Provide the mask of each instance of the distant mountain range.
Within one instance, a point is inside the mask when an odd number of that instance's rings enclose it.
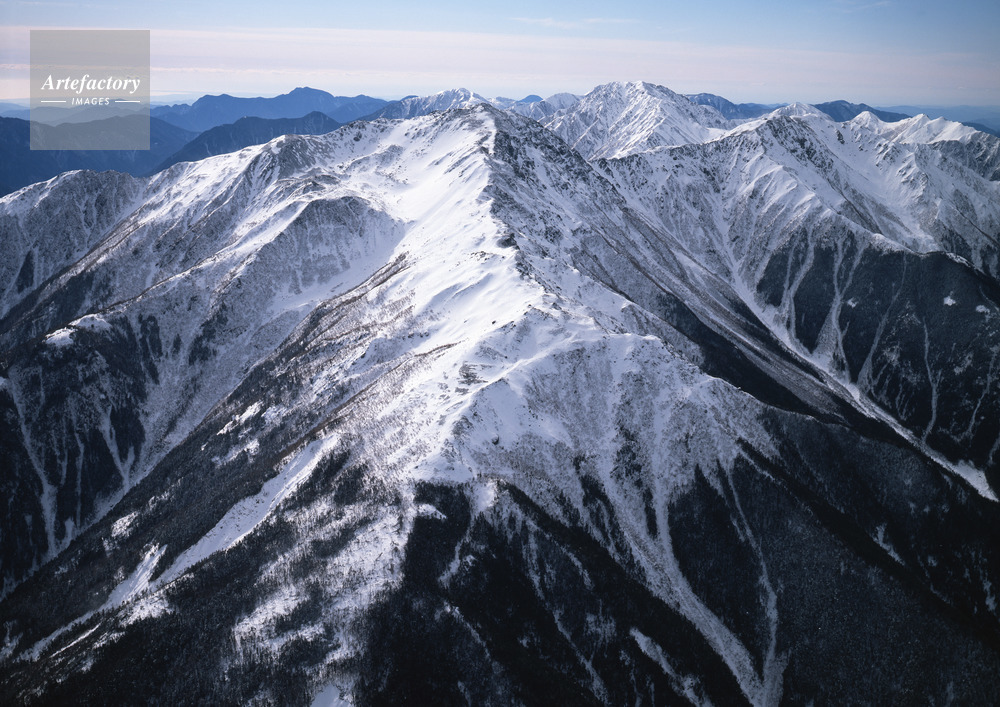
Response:
[[[161,105],[152,107],[152,115],[189,130],[200,132],[215,126],[234,122],[242,117],[297,118],[314,111],[319,111],[342,123],[375,116],[383,106],[397,105],[405,101],[416,102],[432,98],[413,95],[397,101],[388,101],[363,95],[351,97],[336,96],[321,90],[301,86],[288,93],[270,98],[245,98],[226,95],[205,95],[192,104]],[[835,119],[850,119],[866,109],[883,119],[889,115],[905,116],[926,115],[930,118],[943,117],[995,135],[1000,131],[1000,108],[962,105],[954,106],[900,105],[875,107],[843,101],[831,101],[817,106]],[[750,119],[759,117],[785,104],[735,103],[713,93],[698,93],[685,96],[697,104],[714,107],[727,119]],[[504,98],[487,99],[462,88],[433,95],[438,97],[463,91],[497,107],[516,110],[519,114],[532,116],[532,104],[556,103],[561,108],[566,107],[565,97],[580,98],[569,93],[544,99],[534,94],[519,100]],[[24,104],[12,102],[0,102],[0,117],[16,117],[28,120],[31,112]],[[835,117],[841,115],[851,115],[847,118]]]
[[[563,93],[544,99],[536,95],[530,95],[520,100],[501,97],[487,98],[464,88],[441,91],[428,96],[408,96],[398,101],[391,102],[365,117],[367,121],[381,118],[392,119],[402,119],[426,115],[436,111],[466,108],[481,104],[489,104],[497,108],[510,111],[536,119],[542,119],[576,103],[581,98],[573,94]]]
[[[291,134],[300,135],[321,135],[341,127],[341,123],[334,120],[322,112],[314,111],[300,118],[285,118],[269,119],[254,117],[242,118],[233,123],[212,128],[199,135],[158,165],[154,171],[161,171],[179,162],[194,161],[217,155],[236,151],[245,147],[265,143],[278,136]]]
[[[240,98],[227,95],[204,96],[193,103],[152,107],[150,122],[150,151],[85,150],[77,151],[30,151],[29,109],[14,103],[0,103],[0,140],[0,196],[32,183],[46,180],[62,172],[78,169],[113,170],[140,176],[152,173],[179,162],[199,159],[266,142],[282,134],[322,134],[377,110],[389,102],[384,100],[361,95],[352,97],[336,96],[313,88],[298,88],[288,93],[271,98]],[[102,118],[113,129],[117,118]]]
[[[886,110],[897,111],[914,115],[923,114],[931,118],[937,118],[941,117],[964,124],[1000,137],[1000,107],[992,107],[968,106],[964,105],[947,107],[929,106],[899,105],[886,108]]]
[[[233,123],[243,117],[275,118],[299,118],[313,112],[319,111],[340,123],[346,123],[372,113],[388,103],[384,100],[362,95],[351,97],[336,96],[321,90],[299,87],[288,93],[271,98],[241,98],[224,94],[203,96],[192,104],[181,104],[153,107],[151,115],[183,128],[197,132],[201,132],[217,126]]]
[[[30,121],[17,118],[0,118],[0,196],[36,182],[44,181],[62,172],[79,169],[99,171],[111,170],[142,176],[157,172],[179,162],[193,161],[263,143],[284,134],[323,134],[339,128],[342,124],[317,110],[302,117],[269,119],[254,117],[242,118],[232,123],[211,128],[200,134],[176,126],[157,118],[150,118],[150,151],[110,150],[40,151],[30,149]],[[118,119],[107,118],[102,121],[112,130]]]
[[[151,109],[151,151],[81,151],[61,153],[29,150],[27,107],[14,103],[0,103],[0,143],[0,195],[73,169],[117,170],[141,177],[183,161],[192,161],[262,143],[284,134],[322,134],[354,120],[405,119],[440,111],[485,104],[542,121],[576,105],[582,97],[564,92],[544,99],[534,94],[521,99],[486,97],[463,88],[444,91],[428,96],[409,96],[395,102],[363,95],[346,97],[303,86],[280,96],[247,98],[225,95],[205,95],[191,104],[156,106]],[[933,118],[942,114],[983,132],[1000,136],[1000,111],[966,106],[939,109],[901,105],[889,110],[840,100],[817,104],[815,108],[836,121],[848,121],[867,111],[885,122],[897,122],[922,112]],[[703,93],[686,95],[692,103],[714,110],[722,121],[716,124],[721,129],[730,123],[759,118],[778,108],[781,104],[735,103],[715,94]],[[705,119],[677,126],[697,125],[699,130],[713,121]]]
[[[815,104],[815,107],[836,121],[841,122],[852,120],[863,112],[870,112],[884,122],[896,122],[913,117],[912,115],[887,111],[874,108],[865,104],[856,104],[841,100],[819,104]]]
[[[707,93],[686,95],[691,101],[698,104],[715,108],[727,119],[752,119],[760,117],[787,104],[766,104],[749,103],[735,104],[720,96]],[[913,115],[880,110],[865,104],[856,104],[841,100],[816,104],[816,108],[834,120],[840,122],[851,120],[866,111],[871,112],[885,122],[894,122],[908,118]]]
[[[18,118],[0,117],[0,196],[36,182],[44,181],[62,172],[78,169],[87,169],[96,171],[113,170],[137,175],[148,174],[162,161],[197,136],[197,134],[155,118],[150,118],[150,150],[78,150],[30,150],[30,121]],[[103,121],[112,130],[119,119],[109,118]]]
[[[819,103],[814,106],[835,120],[840,121],[850,120],[865,111],[871,112],[885,122],[896,122],[914,116],[923,114],[932,119],[942,117],[1000,137],[1000,110],[973,106],[935,107],[905,105],[877,108],[863,103],[857,104],[842,100]],[[760,117],[785,104],[734,103],[720,96],[708,93],[699,93],[685,96],[697,104],[714,107],[727,119],[751,119]]]
[[[694,103],[715,108],[727,119],[751,119],[759,117],[779,107],[784,104],[772,104],[768,105],[755,103],[746,103],[736,104],[720,96],[707,93],[685,95]]]

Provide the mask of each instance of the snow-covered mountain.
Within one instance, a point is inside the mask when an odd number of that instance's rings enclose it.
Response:
[[[612,83],[597,88],[574,104],[542,122],[588,159],[619,157],[628,154],[657,147],[703,142],[719,136],[732,125],[714,108],[699,105],[667,88],[647,83]]]
[[[778,335],[858,394],[869,399],[969,475],[996,474],[997,410],[990,370],[994,349],[1000,346],[993,313],[1000,241],[1000,189],[996,180],[997,140],[962,125],[921,117],[888,124],[867,113],[838,125],[816,110],[791,105],[708,144],[647,152],[605,164],[606,170],[635,204],[674,233],[686,234],[684,245],[693,256],[744,291],[744,299]]]
[[[540,101],[526,102],[517,102],[509,106],[498,106],[510,111],[541,121],[561,110],[566,109],[579,102],[581,97],[575,94],[567,93],[558,93]]]
[[[373,120],[381,118],[396,119],[407,119],[427,115],[433,112],[472,107],[479,104],[492,102],[490,100],[467,89],[461,88],[441,92],[427,96],[412,96],[390,103],[366,117]]]
[[[285,118],[267,119],[252,117],[242,118],[231,124],[218,126],[205,131],[170,155],[154,169],[149,174],[163,170],[179,162],[200,160],[208,157],[237,151],[245,147],[264,143],[281,136],[291,134],[323,134],[342,126],[322,112],[315,111],[300,118],[289,119]]]
[[[750,119],[759,117],[774,110],[778,105],[773,104],[769,106],[764,104],[750,103],[735,104],[727,99],[717,95],[706,93],[685,95],[688,99],[697,104],[716,108],[726,119]]]
[[[951,123],[917,118],[887,125],[868,113],[842,124],[807,106],[792,106],[742,124],[651,84],[611,84],[536,120],[485,102],[405,119],[355,123],[323,136],[290,136],[139,179],[113,173],[71,172],[0,199],[0,230],[8,257],[0,259],[0,458],[5,459],[0,612],[3,701],[121,700],[309,703],[660,704],[890,703],[907,694],[935,702],[995,703],[999,698],[1000,401],[994,376],[1000,324],[1000,140]]]
[[[489,104],[499,109],[506,110],[539,120],[543,120],[560,110],[567,108],[580,100],[580,97],[569,93],[560,93],[543,100],[518,100],[507,98],[487,98],[464,88],[443,91],[427,96],[412,96],[389,104],[367,117],[367,119],[387,118],[392,119],[405,119],[427,115],[433,112],[463,108],[468,108],[481,104]]]

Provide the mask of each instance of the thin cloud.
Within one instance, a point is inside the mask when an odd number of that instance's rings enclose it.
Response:
[[[819,101],[840,97],[876,105],[929,102],[1000,104],[996,77],[1000,68],[992,57],[974,53],[932,54],[915,47],[906,52],[890,53],[723,45],[673,41],[575,37],[571,35],[491,34],[435,31],[290,28],[156,30],[151,37],[154,87],[185,86],[190,93],[283,93],[300,84],[333,91],[377,95],[427,94],[461,85],[485,95],[542,94],[566,91],[583,94],[599,84],[614,80],[644,80],[661,84],[681,93],[712,92],[734,100],[769,102],[794,100]],[[27,70],[0,70],[0,96],[27,95]],[[0,49],[0,64],[23,65],[28,61],[27,41],[19,50]],[[0,28],[0,39],[28,33],[26,28]]]

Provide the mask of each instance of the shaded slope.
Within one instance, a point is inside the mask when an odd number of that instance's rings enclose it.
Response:
[[[766,271],[777,251],[758,248],[767,238],[792,237],[785,223],[812,214],[829,192],[800,201],[840,129],[781,114],[713,141],[673,147],[648,141],[654,129],[619,159],[588,162],[551,131],[486,106],[403,121],[360,124],[325,136],[290,137],[125,183],[108,203],[107,175],[68,175],[1,202],[20,260],[30,251],[41,268],[38,282],[7,288],[2,299],[5,390],[42,396],[64,417],[93,422],[99,448],[103,415],[113,404],[141,422],[144,442],[158,453],[118,452],[136,460],[119,500],[1,602],[5,698],[57,700],[70,694],[101,701],[122,688],[139,699],[183,700],[195,693],[220,700],[306,703],[318,693],[345,694],[361,705],[429,699],[486,704],[888,702],[900,695],[992,703],[1000,667],[1000,628],[991,582],[1000,562],[997,503],[858,399],[776,314],[796,286],[770,295],[750,277]],[[830,225],[865,218],[893,222],[852,194],[854,207],[819,205],[813,220],[798,220],[802,242],[816,252],[838,234]],[[50,435],[70,449],[71,433],[32,416],[32,405],[15,406],[6,451],[54,446],[35,437]],[[99,354],[132,330],[149,402],[127,400],[115,386],[124,364]],[[46,357],[58,357],[84,410],[37,386]],[[872,122],[844,137],[844,150],[885,154],[889,134]],[[925,124],[905,125],[901,147],[919,136],[933,164],[940,150]],[[35,469],[27,454],[22,479],[45,478],[54,487],[70,466]],[[47,223],[66,223],[47,249]],[[81,214],[70,206],[85,196],[95,205]],[[957,281],[977,272],[955,260]],[[930,245],[940,232],[930,223],[921,235]],[[788,258],[824,270],[822,258]],[[962,193],[991,188],[970,178]],[[95,479],[107,465],[84,465]],[[856,238],[879,240],[855,224]]]

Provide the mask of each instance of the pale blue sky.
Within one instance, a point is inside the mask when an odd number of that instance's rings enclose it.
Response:
[[[728,0],[713,2],[564,2],[515,0],[499,6],[445,0],[436,3],[294,0],[259,2],[177,0],[155,5],[115,0],[0,0],[0,100],[26,96],[29,27],[151,29],[153,94],[230,93],[244,95],[274,95],[305,84],[340,94],[365,93],[389,98],[462,86],[489,95],[550,94],[559,91],[582,92],[609,80],[648,80],[682,92],[711,91],[736,101],[821,101],[841,98],[880,105],[905,103],[1000,105],[1000,0],[957,0],[949,4],[919,0],[805,0],[756,3]]]

